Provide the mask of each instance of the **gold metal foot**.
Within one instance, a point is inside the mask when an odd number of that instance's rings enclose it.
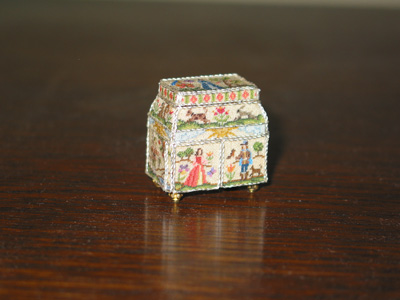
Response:
[[[253,193],[259,189],[259,185],[250,185],[249,187],[248,185],[248,189],[250,193]]]
[[[169,193],[169,195],[171,198],[175,203],[180,202],[178,201],[182,198],[183,194],[177,193]]]
[[[159,188],[160,186],[158,182],[154,179],[153,180],[153,184],[154,182],[155,186]]]

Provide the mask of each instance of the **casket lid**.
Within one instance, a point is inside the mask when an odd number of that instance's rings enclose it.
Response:
[[[228,103],[242,101],[259,101],[259,90],[255,84],[236,74],[219,74],[217,75],[213,75],[177,78],[162,79],[159,84],[159,96],[168,102],[175,106],[200,105],[206,105],[210,103]]]

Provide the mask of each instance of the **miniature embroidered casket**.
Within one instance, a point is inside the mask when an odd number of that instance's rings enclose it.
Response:
[[[267,153],[269,136],[267,115],[260,102],[259,97],[260,90],[252,83],[236,74],[217,75],[164,79],[160,81],[158,94],[151,106],[148,116],[147,130],[146,172],[158,186],[170,194],[174,201],[178,201],[183,193],[202,190],[209,190],[242,186],[248,186],[251,193],[257,188],[259,183],[267,182]]]

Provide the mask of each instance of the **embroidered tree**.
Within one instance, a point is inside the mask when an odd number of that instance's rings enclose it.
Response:
[[[187,154],[183,151],[179,151],[177,154],[177,155],[180,159],[180,161],[184,160],[184,158],[186,155]]]
[[[194,153],[194,150],[193,149],[189,147],[190,148],[187,148],[184,152],[186,157],[187,155],[188,159],[189,160],[190,160],[190,156]]]
[[[194,151],[193,149],[189,147],[188,149],[187,147],[187,149],[183,151],[179,151],[177,154],[177,155],[180,159],[180,161],[185,161],[183,160],[190,161],[190,160],[191,155],[195,152]],[[187,157],[185,160],[184,157]]]
[[[257,156],[262,156],[258,153],[263,150],[263,144],[260,142],[255,142],[253,146],[253,149],[257,152]]]

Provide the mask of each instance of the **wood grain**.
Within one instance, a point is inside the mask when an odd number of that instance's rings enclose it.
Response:
[[[86,2],[58,2],[2,2],[0,12],[0,140],[0,299],[108,299],[115,298],[160,299],[400,299],[399,135],[400,11],[285,7]],[[269,170],[271,182],[252,196],[244,188],[190,194],[177,206],[144,175],[146,115],[161,78],[235,72],[255,82],[261,89],[262,101],[269,115],[271,132]]]

